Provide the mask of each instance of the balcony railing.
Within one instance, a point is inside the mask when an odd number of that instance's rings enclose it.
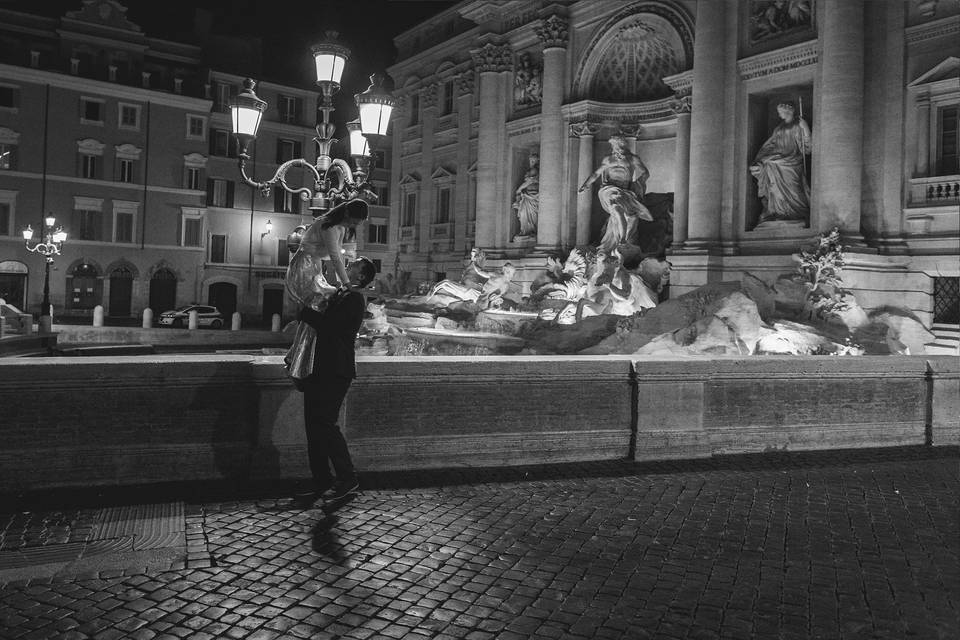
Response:
[[[430,225],[430,237],[433,239],[444,239],[452,237],[452,224],[448,222],[446,223],[435,223]]]
[[[960,175],[951,175],[949,176],[942,176],[915,178],[910,180],[910,206],[919,206],[956,205],[960,200]]]

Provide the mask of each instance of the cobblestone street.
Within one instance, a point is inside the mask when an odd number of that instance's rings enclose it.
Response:
[[[141,517],[154,524],[148,536],[128,523],[136,520],[106,503],[63,507],[21,503],[1,514],[0,629],[1,638],[256,638],[462,638],[466,639],[711,638],[960,638],[960,452],[956,449],[909,449],[754,455],[665,463],[620,462],[472,471],[364,475],[364,493],[334,514],[291,508],[280,490],[228,500],[168,495],[169,507]],[[88,545],[58,556],[60,564],[29,552],[36,549],[67,549],[69,545]],[[91,540],[114,546],[89,565]]]

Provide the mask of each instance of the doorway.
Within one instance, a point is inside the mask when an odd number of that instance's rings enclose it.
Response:
[[[208,289],[208,304],[217,308],[224,317],[225,323],[231,322],[233,313],[237,310],[237,286],[228,282],[219,282],[210,285]]]
[[[149,307],[153,311],[154,317],[158,317],[162,312],[176,308],[176,297],[177,279],[175,274],[168,269],[159,269],[153,275],[150,282]]]
[[[26,305],[27,278],[28,272],[27,266],[19,261],[0,261],[0,298],[21,311],[25,311]]]
[[[263,293],[263,314],[262,318],[265,326],[271,326],[272,318],[273,314],[279,314],[282,320],[283,316],[284,290],[282,287],[265,287]]]
[[[133,273],[127,267],[118,267],[110,274],[109,315],[112,317],[130,317],[132,306],[132,295]]]

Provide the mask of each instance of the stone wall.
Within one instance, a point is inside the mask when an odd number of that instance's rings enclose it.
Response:
[[[360,470],[491,466],[587,460],[688,458],[753,451],[892,446],[960,444],[960,362],[954,357],[822,357],[692,358],[631,361],[631,357],[554,357],[484,358],[361,358],[357,381],[348,398],[341,421]],[[5,359],[0,374],[0,494],[38,488],[206,480],[264,480],[307,476],[301,395],[287,381],[279,357],[193,356],[50,358]]]

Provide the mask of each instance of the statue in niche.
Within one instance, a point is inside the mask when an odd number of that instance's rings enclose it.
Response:
[[[785,102],[777,105],[778,114],[782,121],[777,126],[758,152],[748,169],[757,181],[758,195],[764,206],[759,222],[794,220],[806,221],[809,215],[810,187],[806,177],[805,156],[811,152],[811,129],[802,117],[796,118],[794,103]]]
[[[518,60],[514,78],[514,101],[517,106],[524,106],[542,103],[542,81],[540,68],[533,63],[529,52],[523,52]]]
[[[609,140],[611,153],[602,160],[600,165],[579,188],[577,192],[583,192],[599,178],[602,182],[597,194],[602,207],[608,216],[598,250],[606,254],[610,253],[622,243],[628,241],[633,235],[633,231],[638,220],[652,222],[653,218],[650,212],[642,202],[646,188],[646,180],[650,173],[641,160],[629,150],[625,137],[614,135]]]
[[[518,236],[523,238],[536,237],[537,224],[539,207],[539,155],[534,153],[529,156],[529,167],[525,174],[521,183],[515,191],[515,200],[513,204],[519,223],[519,232]]]
[[[778,36],[792,30],[810,26],[812,14],[810,0],[754,0],[751,7],[751,38],[754,42]]]

